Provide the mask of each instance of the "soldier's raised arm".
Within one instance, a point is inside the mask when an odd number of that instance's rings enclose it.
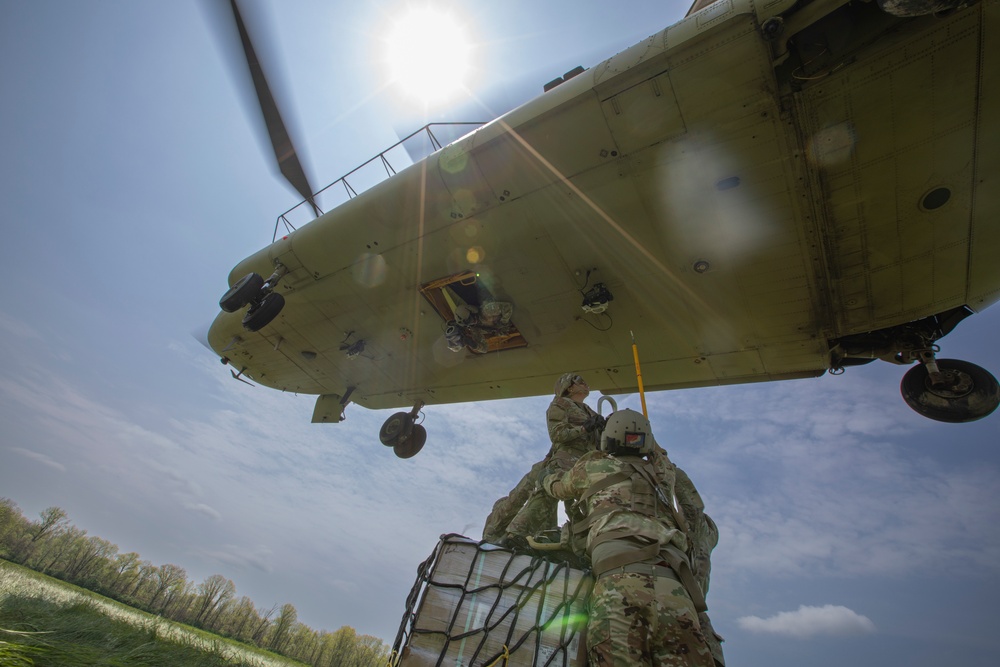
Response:
[[[700,524],[705,507],[704,503],[694,484],[684,470],[675,465],[675,494],[677,502],[692,529]]]
[[[554,498],[561,500],[576,500],[591,486],[592,481],[588,475],[586,467],[588,461],[605,456],[600,452],[596,450],[586,454],[580,458],[570,470],[563,472],[556,472],[543,478],[541,484],[544,491]]]

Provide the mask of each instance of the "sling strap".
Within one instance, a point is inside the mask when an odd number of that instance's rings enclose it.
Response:
[[[654,492],[658,497],[662,491],[657,480],[656,472],[648,462],[644,462],[641,466],[633,461],[628,461],[629,465],[653,487]],[[687,536],[688,530],[686,519],[683,513],[674,504],[664,497],[659,500],[669,511],[679,530]]]
[[[677,548],[667,545],[659,554],[678,575],[679,580],[692,600],[696,611],[703,612],[707,610],[707,605],[704,594],[700,586],[692,573],[687,556]]]

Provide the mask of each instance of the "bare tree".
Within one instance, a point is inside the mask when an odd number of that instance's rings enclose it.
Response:
[[[18,550],[17,546],[27,532],[28,522],[15,502],[5,497],[0,497],[0,556],[8,556],[13,554]]]
[[[35,570],[46,573],[59,573],[65,570],[65,560],[74,547],[76,542],[85,538],[87,532],[74,526],[69,526],[59,530],[49,533],[48,537],[36,542],[30,556],[26,559],[25,564]]]
[[[160,608],[160,612],[163,616],[180,621],[184,621],[188,620],[190,607],[194,598],[193,589],[193,583],[184,578],[174,582],[168,589]]]
[[[39,523],[34,525],[31,541],[35,542],[48,534],[57,532],[68,524],[68,518],[66,512],[60,508],[54,506],[46,509],[40,513],[41,519]]]
[[[154,570],[154,578],[153,595],[147,603],[149,611],[157,611],[156,602],[170,590],[180,584],[186,583],[186,573],[184,569],[172,564],[166,564]],[[160,606],[161,611],[165,603]]]
[[[128,596],[135,600],[139,600],[143,588],[147,587],[153,579],[154,575],[158,568],[149,561],[142,561],[138,564],[134,584]]]
[[[78,540],[67,564],[66,573],[68,577],[79,583],[86,583],[88,578],[102,565],[109,563],[118,550],[118,546],[95,535],[85,539]]]
[[[248,596],[242,596],[239,600],[226,607],[226,611],[221,620],[220,630],[237,639],[246,640],[250,638],[250,631],[254,626],[253,619],[259,619],[254,603]]]
[[[27,533],[27,540],[19,543],[17,552],[14,554],[17,561],[26,564],[37,548],[40,541],[58,533],[65,527],[68,522],[66,511],[54,506],[43,510],[40,514],[41,520],[37,522],[29,522],[29,527]]]
[[[198,625],[206,625],[218,605],[230,600],[235,594],[235,586],[232,581],[220,575],[216,574],[210,576],[201,584],[197,588],[198,596],[194,621]]]
[[[280,612],[278,617],[274,623],[268,644],[268,649],[278,652],[282,651],[289,639],[292,627],[297,620],[297,611],[293,605],[287,603],[281,606]]]
[[[252,632],[251,637],[252,642],[258,646],[263,646],[263,640],[270,626],[269,621],[270,617],[277,611],[277,605],[274,605],[266,612],[259,614],[258,621]]]
[[[108,584],[108,589],[114,593],[122,593],[134,580],[138,575],[138,570],[140,559],[140,555],[134,551],[123,554],[116,555],[114,562],[110,566],[110,570],[114,573],[112,579]]]

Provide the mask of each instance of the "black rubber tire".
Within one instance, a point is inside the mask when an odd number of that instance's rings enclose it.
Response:
[[[994,376],[986,370],[972,363],[950,359],[936,359],[938,368],[954,380],[951,387],[935,388],[930,385],[928,369],[922,364],[916,365],[904,375],[900,387],[903,398],[910,407],[923,416],[938,421],[952,423],[970,422],[989,416],[1000,404],[1000,385]]]
[[[232,313],[240,309],[252,301],[258,295],[264,284],[263,277],[255,273],[250,273],[239,280],[224,294],[219,303],[221,309],[226,312]]]
[[[409,431],[412,424],[413,418],[409,412],[397,412],[388,418],[383,424],[380,430],[379,435],[380,442],[387,447],[393,447],[399,443],[401,438]]]
[[[413,426],[409,439],[394,445],[393,450],[396,456],[402,459],[407,459],[416,455],[423,447],[426,441],[427,434],[425,429],[420,423]]]
[[[249,310],[243,319],[243,327],[247,330],[253,332],[258,331],[271,322],[280,312],[284,306],[284,298],[280,293],[272,292],[264,297],[260,302]]]

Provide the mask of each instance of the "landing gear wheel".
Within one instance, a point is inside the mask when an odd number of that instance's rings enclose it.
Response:
[[[219,303],[221,309],[226,312],[232,313],[240,309],[249,303],[258,295],[264,284],[264,278],[256,273],[250,273],[239,280],[224,294]]]
[[[965,361],[949,359],[936,359],[943,381],[937,385],[932,384],[928,370],[923,363],[910,369],[904,376],[901,383],[901,393],[906,403],[919,414],[937,421],[953,423],[971,422],[989,416],[1000,404],[1000,385],[991,373],[976,365]]]
[[[271,322],[280,312],[284,305],[284,297],[279,293],[273,292],[268,294],[256,305],[251,307],[243,319],[243,327],[247,330],[253,332],[258,331]]]
[[[389,417],[382,426],[379,433],[379,438],[382,444],[388,447],[394,447],[401,443],[402,439],[408,434],[413,426],[413,417],[410,413],[404,412],[398,412]]]
[[[410,458],[417,454],[425,444],[427,435],[426,430],[422,425],[418,424],[413,426],[409,437],[392,447],[396,456],[402,459]]]

